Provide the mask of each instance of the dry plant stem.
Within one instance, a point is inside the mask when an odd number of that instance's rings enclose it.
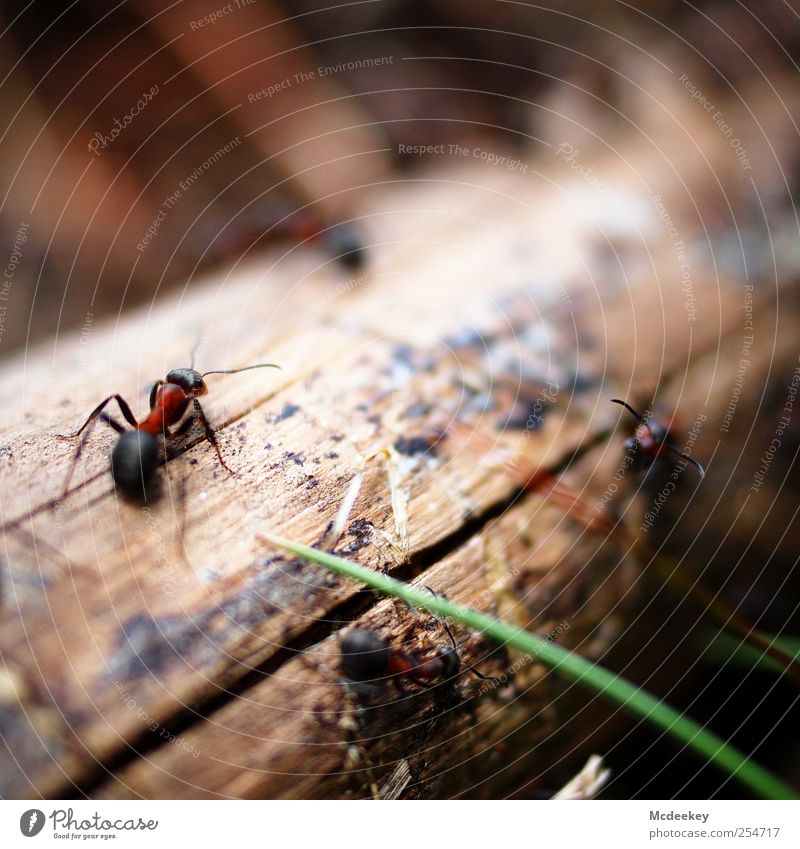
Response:
[[[611,770],[606,768],[601,757],[595,754],[589,758],[581,771],[576,775],[559,791],[552,798],[556,800],[582,800],[595,798],[611,777]]]
[[[408,500],[408,495],[401,486],[400,461],[398,453],[393,446],[385,446],[368,457],[366,463],[383,456],[387,461],[391,503],[394,520],[396,538],[393,542],[393,547],[399,549],[401,563],[407,562],[410,551],[410,542],[407,504]]]

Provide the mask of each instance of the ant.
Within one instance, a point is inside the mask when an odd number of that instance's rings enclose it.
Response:
[[[255,246],[277,239],[289,239],[299,243],[320,243],[348,271],[360,271],[368,262],[368,251],[356,229],[348,223],[331,224],[320,216],[307,209],[295,210],[286,202],[273,201],[257,205],[237,215],[234,220],[223,226],[217,226],[222,222],[213,222],[203,243],[210,242],[211,262],[246,253]]]
[[[392,648],[387,640],[373,630],[353,629],[341,640],[342,670],[347,678],[358,683],[369,683],[394,675],[403,677],[423,685],[433,682],[450,680],[458,674],[461,668],[461,660],[455,639],[448,625],[443,624],[453,646],[440,646],[427,656],[420,656]],[[483,680],[489,680],[499,683],[500,679],[484,675],[471,667],[467,667],[475,676]]]
[[[650,465],[669,450],[693,465],[698,471],[702,479],[705,474],[704,468],[699,462],[677,448],[668,427],[658,421],[647,416],[642,416],[625,401],[618,399],[611,399],[612,403],[619,404],[632,414],[639,423],[633,436],[626,440],[624,444],[626,450],[641,450],[640,456],[646,463],[648,457]]]
[[[62,499],[66,496],[71,479],[89,433],[87,429],[99,418],[120,435],[111,455],[111,471],[116,485],[129,500],[142,502],[147,500],[159,456],[158,435],[169,441],[185,434],[197,419],[202,424],[207,441],[215,448],[220,463],[229,473],[234,474],[224,460],[214,430],[208,420],[198,399],[209,392],[204,378],[213,374],[233,374],[249,370],[268,367],[279,368],[276,364],[257,364],[237,369],[209,371],[201,374],[192,367],[171,370],[164,380],[156,380],[152,387],[149,400],[150,412],[141,422],[137,422],[128,404],[120,394],[111,394],[93,410],[84,423],[73,435],[58,435],[59,439],[72,440],[83,434],[77,448],[64,487]],[[102,410],[114,399],[131,430],[127,430],[117,421]],[[189,415],[184,418],[190,405]]]

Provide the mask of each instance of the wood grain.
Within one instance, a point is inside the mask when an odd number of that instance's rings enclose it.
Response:
[[[728,401],[741,339],[741,286],[735,279],[720,281],[701,262],[693,268],[693,288],[703,320],[690,321],[675,275],[673,247],[648,197],[630,193],[650,229],[646,250],[630,233],[617,241],[639,274],[627,279],[599,270],[604,251],[585,237],[585,198],[570,197],[537,172],[525,179],[488,167],[452,163],[433,178],[385,187],[366,210],[373,256],[363,279],[347,279],[314,251],[236,268],[153,305],[42,346],[5,365],[0,378],[3,588],[2,659],[3,797],[36,795],[288,797],[364,796],[406,769],[406,796],[475,792],[497,772],[510,788],[530,781],[603,724],[590,699],[534,662],[521,663],[469,633],[459,633],[464,663],[496,675],[514,668],[507,687],[492,690],[466,674],[455,685],[406,696],[393,687],[360,709],[339,679],[337,628],[355,620],[415,649],[441,644],[441,624],[259,547],[255,534],[267,528],[307,543],[320,541],[352,479],[373,452],[392,444],[401,456],[402,485],[409,498],[409,563],[386,541],[395,531],[384,464],[372,461],[338,551],[366,565],[425,583],[457,600],[514,618],[545,635],[567,622],[558,640],[590,657],[600,657],[641,605],[635,557],[625,555],[614,536],[542,492],[524,492],[503,461],[511,457],[530,472],[561,473],[588,505],[600,504],[632,423],[611,437],[621,417],[610,396],[649,403],[655,394],[690,424],[700,412],[716,424]],[[57,501],[73,449],[55,435],[75,429],[101,397],[120,390],[142,416],[150,381],[184,362],[200,330],[199,367],[220,369],[268,359],[283,368],[209,379],[208,413],[235,476],[227,476],[197,432],[188,436],[186,454],[162,468],[162,498],[145,510],[116,499],[107,470],[114,434],[96,429],[65,501]],[[638,526],[644,497],[630,475],[612,502],[593,512],[609,518],[629,503],[624,522]],[[526,419],[548,387],[557,387],[535,428],[526,428]],[[775,331],[767,299],[757,324],[762,339]],[[714,443],[707,426],[694,449],[699,456]],[[510,739],[527,754],[517,761],[506,757]],[[185,557],[176,538],[185,511]]]

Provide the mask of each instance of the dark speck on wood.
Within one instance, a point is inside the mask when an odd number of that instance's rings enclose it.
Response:
[[[435,457],[435,450],[429,438],[419,436],[414,437],[402,437],[395,442],[394,447],[401,454],[408,456],[415,456],[420,454],[429,453]]]
[[[532,431],[538,430],[552,406],[552,404],[541,398],[518,402],[507,417],[500,417],[496,422],[496,427],[502,430],[508,429]]]
[[[303,452],[285,452],[284,457],[285,459],[290,460],[299,466],[303,466],[305,462],[305,457]]]
[[[414,419],[421,418],[429,414],[433,407],[427,403],[421,402],[411,406],[402,414],[401,418]]]
[[[577,393],[581,393],[590,390],[598,384],[597,380],[591,376],[577,371],[572,378],[570,388],[574,390]]]
[[[364,519],[353,520],[349,526],[347,531],[348,535],[354,537],[354,540],[348,544],[347,550],[351,552],[355,552],[367,546],[371,543],[373,525],[370,522]]]
[[[286,404],[280,413],[268,420],[273,424],[277,424],[290,418],[300,411],[301,407],[291,404]]]
[[[123,623],[120,646],[110,660],[111,672],[115,677],[125,679],[136,679],[152,673],[158,673],[172,661],[187,654],[198,641],[203,641],[202,624],[185,618],[166,617],[155,619],[142,613]]]
[[[437,362],[435,357],[428,352],[417,350],[406,344],[394,345],[392,355],[395,363],[405,368],[410,372],[414,373],[423,371],[430,372],[435,370]]]
[[[471,327],[465,327],[460,331],[450,336],[446,337],[443,341],[446,346],[453,349],[460,350],[473,348],[483,351],[496,339],[496,334],[490,333],[482,333]]]

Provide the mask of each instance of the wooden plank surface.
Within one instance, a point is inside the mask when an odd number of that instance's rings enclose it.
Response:
[[[610,396],[649,401],[656,392],[689,423],[700,413],[718,419],[728,401],[742,334],[740,281],[718,279],[700,262],[693,269],[693,289],[703,320],[690,321],[675,275],[654,276],[653,268],[674,268],[674,248],[652,201],[630,186],[630,207],[650,226],[646,251],[623,234],[630,278],[602,270],[603,251],[585,238],[587,183],[572,197],[536,171],[526,181],[493,168],[459,164],[431,178],[382,189],[365,213],[372,258],[363,278],[349,278],[314,251],[236,268],[172,298],[28,352],[2,368],[0,394],[3,587],[2,658],[3,796],[91,792],[101,795],[305,796],[366,795],[375,778],[389,779],[385,764],[412,763],[413,783],[451,793],[482,780],[503,762],[493,746],[520,732],[533,756],[570,747],[558,705],[567,688],[535,662],[522,666],[508,690],[479,693],[481,683],[464,676],[453,696],[436,691],[356,715],[339,678],[336,630],[341,622],[359,620],[415,647],[441,642],[441,626],[314,569],[278,559],[255,540],[264,528],[307,542],[320,541],[353,477],[373,452],[392,444],[400,454],[403,491],[408,494],[410,564],[385,541],[395,533],[385,466],[371,462],[339,550],[359,562],[423,582],[481,609],[510,614],[545,634],[569,618],[560,641],[596,657],[639,601],[633,564],[599,526],[588,527],[550,498],[533,492],[514,502],[519,482],[501,460],[514,456],[534,468],[558,473],[575,453],[597,447],[566,473],[588,504],[598,503],[613,476],[630,425],[610,439],[620,415]],[[207,410],[235,476],[227,475],[197,433],[189,436],[187,453],[161,470],[163,496],[145,511],[115,498],[107,469],[113,434],[96,429],[65,501],[56,502],[73,449],[54,435],[75,429],[100,398],[120,390],[142,416],[150,381],[185,361],[200,330],[199,366],[204,369],[277,361],[283,369],[211,378]],[[549,385],[558,389],[538,428],[525,429],[526,415]],[[462,633],[464,663],[480,661],[493,650],[474,635]],[[496,675],[515,662],[497,651],[484,667]],[[451,768],[477,751],[475,773],[455,777]],[[774,317],[766,307],[757,318],[762,335],[774,334]],[[696,453],[715,446],[710,429],[702,430]],[[175,539],[185,510],[185,558]],[[401,742],[391,734],[397,724],[415,731]],[[476,698],[463,710],[458,695]]]

